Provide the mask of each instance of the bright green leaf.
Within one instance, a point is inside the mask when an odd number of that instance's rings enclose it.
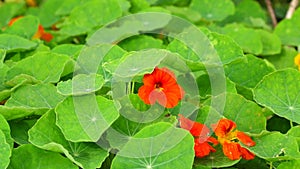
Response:
[[[45,82],[55,83],[59,81],[61,75],[67,62],[70,61],[70,57],[67,56],[54,53],[44,52],[40,52],[42,53],[37,53],[30,57],[28,57],[20,61],[15,65],[8,71],[6,79],[9,80],[18,75],[22,74],[26,74],[32,76],[38,80]]]
[[[298,158],[300,157],[299,148],[296,139],[292,137],[288,137],[278,132],[267,132],[259,136],[253,137],[254,142],[255,141],[256,145],[252,147],[249,148],[255,155],[261,158],[265,159],[269,161],[287,160],[291,159]]]
[[[266,24],[267,20],[267,16],[266,13],[260,5],[259,2],[252,0],[242,0],[236,5],[235,10],[236,8],[234,15],[232,15],[226,18],[222,23],[241,23],[245,24],[246,26],[257,27],[267,28],[270,29],[270,27]]]
[[[255,133],[259,133],[264,130],[266,129],[266,119],[263,114],[262,112],[262,108],[253,102],[248,100],[237,94],[230,93],[226,93],[226,95],[224,94],[218,95],[213,98],[215,103],[211,105],[214,108],[222,115],[229,119],[230,119],[236,123],[239,130],[245,132]],[[208,100],[204,103],[207,105],[211,102]],[[226,106],[222,110],[223,105]]]
[[[70,80],[63,82],[59,82],[57,85],[57,89],[60,94],[65,95],[80,95],[92,93],[98,90],[103,86],[104,82],[104,80],[102,76],[101,75],[93,74],[88,75],[84,74],[79,74],[75,76],[74,76],[72,80]]]
[[[278,115],[287,119],[295,122],[300,123],[300,116],[297,115],[300,113],[300,99],[298,99],[300,96],[299,88],[300,84],[300,74],[298,71],[291,69],[286,69],[282,70],[276,71],[264,77],[264,79],[258,84],[254,90],[254,99],[260,104],[268,108]]]
[[[11,3],[7,3],[1,4],[0,9],[0,28],[1,28],[7,25],[12,18],[25,6],[25,3],[21,2],[22,3],[18,2],[9,2]]]
[[[231,64],[225,66],[225,68],[226,76],[231,80],[237,84],[243,87],[250,88],[254,88],[261,79],[266,75],[274,71],[275,71],[274,67],[268,62],[253,55],[249,54],[250,55],[245,55],[247,56],[247,60],[245,61],[235,62]]]
[[[15,142],[20,145],[27,144],[31,143],[28,140],[28,130],[35,124],[36,120],[37,119],[25,119],[21,120],[17,119],[19,120],[13,120],[9,121],[9,124],[11,128],[11,135]]]
[[[56,151],[64,153],[66,156],[68,158],[76,164],[86,169],[92,169],[99,168],[104,160],[108,155],[108,152],[102,149],[94,143],[74,143],[67,141],[61,131],[56,125],[56,119],[54,111],[51,110],[42,116],[32,128],[28,131],[29,137],[29,141],[36,146],[40,148],[52,151]]]
[[[60,44],[62,45],[58,45],[54,47],[51,51],[54,53],[62,54],[67,55],[74,59],[76,59],[78,56],[80,52],[84,46],[82,45],[66,44]]]
[[[217,84],[223,82],[216,76],[210,76],[207,74],[203,74],[197,78],[197,82],[200,95],[203,98],[207,98],[207,97],[212,95],[212,90],[214,90],[213,94],[214,93],[216,95],[220,94],[224,92],[222,86],[215,85],[220,88],[216,88],[212,89],[211,86],[211,80],[212,82]],[[235,86],[235,85],[232,81],[227,78],[226,79],[226,91],[232,93],[237,93]]]
[[[62,1],[61,5],[56,9],[55,14],[56,15],[69,15],[73,9],[77,6],[79,6],[83,4],[84,3],[86,2],[79,0],[64,0],[65,1]]]
[[[224,33],[234,39],[238,45],[240,45],[244,51],[245,52],[247,53],[260,54],[263,52],[263,42],[262,44],[260,33],[253,29],[249,28],[247,28],[244,26],[236,24],[230,24],[228,25],[227,25],[222,29],[223,33]]]
[[[280,22],[279,23],[275,28],[275,34],[277,34],[281,40],[282,44],[287,45],[299,46],[300,45],[300,41],[298,37],[300,36],[300,25],[299,21],[300,17],[300,8],[298,8],[293,15],[294,16],[290,19],[285,19]]]
[[[62,95],[58,94],[54,85],[50,84],[39,84],[35,85],[26,85],[19,87],[16,91],[12,93],[12,95],[8,100],[5,105],[9,107],[21,107],[35,109],[33,108],[40,109],[50,109],[54,108],[57,104],[63,100],[64,98]]]
[[[69,160],[58,153],[46,151],[38,148],[30,144],[26,144],[24,145],[17,147],[19,148],[14,149],[12,154],[11,161],[10,165],[9,165],[8,169],[20,168],[21,169],[30,169],[28,168],[37,169],[41,169],[45,168],[46,165],[48,169],[56,169],[60,168],[73,169],[78,169],[78,167],[76,166],[70,161]]]
[[[4,119],[10,120],[17,119],[30,116],[31,115],[35,115],[33,114],[39,115],[43,114],[45,111],[46,110],[34,109],[30,109],[23,107],[9,107],[0,105],[0,114],[1,114],[6,118]]]
[[[10,145],[11,148],[13,148],[13,142],[14,142],[11,136],[11,132],[10,127],[5,118],[0,114],[0,129],[3,133],[4,134],[6,139],[6,143]]]
[[[243,53],[241,49],[232,39],[227,36],[215,33],[207,33],[206,35],[210,41],[209,44],[205,44],[209,42],[204,40],[202,41],[196,40],[191,36],[189,40],[187,40],[192,42],[194,41],[201,46],[206,46],[202,48],[214,48],[210,50],[216,51],[214,53],[211,51],[203,51],[203,55],[199,56],[196,55],[195,50],[188,47],[178,40],[174,40],[168,45],[167,49],[173,52],[180,54],[181,58],[186,61],[188,66],[193,70],[205,69],[203,63],[201,62],[205,62],[209,67],[210,62],[222,62],[222,64],[227,64],[239,59],[243,59],[244,57]],[[211,52],[213,53],[208,53]]]
[[[146,49],[151,48],[162,48],[163,44],[163,41],[159,39],[154,38],[150,36],[143,35],[132,37],[128,39],[126,39],[119,44],[119,46],[128,51],[134,51]]]
[[[43,24],[43,27],[50,27],[58,21],[59,21],[60,17],[56,15],[56,11],[58,7],[59,8],[62,3],[60,0],[46,0],[48,1],[43,1],[39,8],[38,13],[37,15],[41,23],[42,26]]]
[[[239,162],[239,160],[231,160],[226,156],[224,154],[222,148],[222,146],[218,145],[218,146],[214,148],[216,148],[216,152],[211,153],[207,156],[203,158],[196,158],[195,161],[195,166],[199,165],[198,164],[209,167],[215,168],[228,167],[233,165]]]
[[[298,169],[300,165],[300,160],[291,160],[293,161],[288,161],[280,163],[278,167],[276,168],[279,169]]]
[[[59,33],[72,36],[86,33],[96,26],[99,26],[104,25],[108,23],[121,16],[122,12],[122,10],[117,0],[104,1],[102,0],[101,1],[97,0],[92,0],[80,6],[78,6],[72,10],[69,17],[61,28]]]
[[[0,40],[2,43],[0,45],[0,49],[4,49],[8,51],[9,52],[16,51],[20,51],[29,50],[35,48],[37,45],[37,43],[31,41],[21,37],[15,35],[5,34],[0,34]]]
[[[199,12],[204,19],[211,21],[220,21],[224,19],[228,16],[234,14],[235,8],[233,2],[230,0],[192,0],[190,7],[191,8],[194,10]]]
[[[277,54],[281,52],[281,42],[278,36],[277,35],[261,29],[259,30],[255,30],[260,34],[263,47],[263,51],[262,51],[261,55],[272,55]]]
[[[119,151],[117,155],[114,159],[112,163],[112,169],[135,168],[146,168],[169,169],[179,168],[184,169],[190,169],[192,166],[194,158],[193,142],[193,138],[187,131],[173,127],[172,125],[167,123],[161,122],[148,126],[144,128],[139,132]]]
[[[280,54],[272,55],[265,58],[272,63],[277,69],[290,68],[295,68],[297,67],[294,62],[294,59],[295,57],[298,53],[296,49],[291,47],[285,46],[284,46]]]
[[[14,22],[13,25],[9,26],[4,32],[8,34],[13,34],[29,39],[31,39],[35,34],[38,30],[39,22],[38,18],[33,16],[28,15],[21,18]]]
[[[104,67],[105,69],[113,74],[116,79],[120,77],[123,81],[127,81],[129,80],[135,76],[141,76],[145,74],[146,73],[151,73],[155,67],[161,64],[165,67],[167,67],[171,69],[179,70],[181,73],[188,72],[188,68],[187,67],[181,59],[180,61],[178,54],[172,53],[166,50],[160,49],[147,49],[149,50],[144,50],[130,53],[119,60],[116,60],[116,62],[111,62],[111,64],[105,64]],[[139,62],[135,61],[139,60]]]
[[[9,165],[10,161],[11,151],[10,145],[6,142],[6,138],[4,133],[3,133],[1,129],[0,132],[0,152],[1,150],[0,157],[1,161],[0,162],[0,168],[6,169],[5,168]]]
[[[57,106],[55,110],[57,115],[57,125],[59,126],[67,140],[75,142],[84,141],[91,141],[96,142],[100,137],[118,117],[119,113],[112,100],[109,100],[101,96],[85,95],[86,96],[69,97]]]
[[[300,145],[299,142],[300,144],[300,126],[299,125],[291,128],[290,128],[288,132],[287,133],[288,136],[292,136],[296,138],[298,142],[298,145]]]

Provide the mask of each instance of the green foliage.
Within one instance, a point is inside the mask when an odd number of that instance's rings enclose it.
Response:
[[[276,168],[280,169],[299,168],[300,120],[299,112],[300,108],[300,74],[298,69],[300,65],[294,57],[299,53],[300,39],[300,7],[296,8],[290,20],[285,17],[290,1],[271,1],[279,25],[273,26],[265,1],[245,0],[66,0],[36,0],[36,6],[32,6],[26,1],[0,0],[0,169],[73,168],[93,169],[118,168],[174,169],[247,168]],[[250,147],[240,144],[256,155],[255,159],[249,161],[244,159],[231,160],[224,155],[221,140],[217,146],[209,143],[216,151],[202,158],[195,157],[194,139],[188,131],[181,129],[178,120],[178,113],[205,125],[210,129],[209,136],[217,138],[212,128],[222,117],[235,121],[237,130],[247,133],[255,142],[255,146]],[[174,108],[166,108],[158,104],[148,105],[140,98],[139,88],[153,80],[144,78],[156,68],[168,68],[181,87],[182,97]],[[156,90],[164,92],[173,99],[172,90],[160,83]],[[22,16],[11,25],[11,19]],[[148,84],[150,89],[158,84]],[[32,38],[39,34],[41,38]]]

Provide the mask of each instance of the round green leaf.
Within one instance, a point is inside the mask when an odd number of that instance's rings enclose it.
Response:
[[[60,33],[72,36],[81,34],[86,33],[96,26],[100,26],[106,24],[119,17],[122,15],[122,10],[117,0],[104,1],[92,0],[88,2],[81,5],[76,6],[71,12],[69,17],[63,25],[64,26],[60,29]]]
[[[2,43],[0,45],[0,49],[4,49],[8,51],[9,52],[14,52],[28,50],[35,48],[37,45],[37,43],[31,41],[26,39],[19,36],[7,34],[0,34],[0,40]]]
[[[20,145],[27,144],[31,143],[28,140],[28,130],[34,125],[37,120],[35,119],[24,119],[22,120],[13,120],[9,121],[9,124],[11,128],[11,135],[15,142]]]
[[[260,104],[272,110],[276,114],[280,116],[288,119],[295,122],[300,123],[300,115],[299,117],[300,109],[300,98],[299,100],[300,94],[299,90],[300,82],[300,74],[297,70],[291,69],[286,69],[284,70],[276,71],[264,77],[262,81],[258,84],[254,90],[254,99]]]
[[[262,29],[258,30],[255,30],[260,34],[261,38],[261,39],[263,46],[263,50],[261,54],[262,55],[272,55],[277,54],[281,52],[281,42],[279,38],[276,34],[271,33]]]
[[[278,169],[298,169],[300,165],[300,160],[291,160],[293,161],[288,161],[280,163],[277,168]]]
[[[24,145],[17,147],[19,148],[14,149],[12,153],[11,162],[8,168],[9,169],[20,168],[22,165],[22,169],[30,169],[28,168],[35,169],[44,169],[45,167],[48,169],[56,169],[60,168],[73,169],[77,169],[79,168],[70,161],[69,160],[58,153],[46,151],[41,149],[37,148],[30,144],[26,144]]]
[[[23,2],[11,2],[9,3],[5,3],[1,4],[0,9],[0,26],[1,28],[7,25],[12,17],[16,15],[24,6],[25,8],[25,3]]]
[[[298,37],[300,36],[300,25],[299,21],[300,17],[300,8],[298,8],[293,15],[291,19],[285,19],[280,22],[279,23],[275,28],[275,34],[277,34],[280,38],[283,44],[288,45],[298,46],[300,45],[300,41]]]
[[[12,95],[7,101],[5,105],[5,106],[12,107],[20,107],[36,109],[50,109],[54,108],[57,104],[63,100],[64,98],[62,95],[58,94],[54,85],[50,84],[37,84],[35,85],[26,85],[19,87],[16,91],[12,93]]]
[[[163,42],[161,39],[157,39],[150,36],[145,35],[141,35],[139,36],[135,36],[128,39],[123,40],[119,45],[120,46],[126,50],[129,51],[134,51],[146,49],[153,48],[162,48],[163,46]]]
[[[6,169],[5,168],[9,165],[10,161],[11,151],[10,145],[6,142],[6,137],[4,133],[3,133],[1,129],[0,132],[0,159],[1,159],[0,162],[0,168]]]
[[[13,145],[14,141],[11,136],[11,132],[10,127],[5,118],[0,114],[0,129],[3,133],[5,135],[6,141],[10,146],[12,149],[13,147]]]
[[[225,156],[223,152],[222,147],[221,145],[216,146],[218,147],[214,147],[216,150],[216,152],[211,153],[207,156],[202,158],[196,158],[194,164],[195,162],[195,166],[201,165],[204,166],[214,168],[219,168],[232,166],[240,161],[241,160],[231,160],[226,156]]]
[[[102,163],[108,155],[108,152],[103,150],[99,146],[94,143],[75,143],[67,141],[61,131],[56,125],[56,118],[53,109],[42,116],[32,128],[28,132],[29,137],[29,141],[34,145],[40,148],[47,150],[59,152],[63,153],[72,161],[79,166],[86,169],[93,169],[101,167]]]
[[[59,127],[62,131],[67,140],[75,142],[84,141],[89,141],[96,142],[100,137],[119,116],[118,110],[115,106],[113,101],[105,98],[101,96],[87,95],[79,96],[69,97],[62,102],[57,106],[55,110],[57,117],[56,122]]]
[[[264,130],[266,129],[266,119],[263,114],[262,109],[262,108],[253,102],[246,99],[240,95],[232,93],[223,93],[223,94],[216,96],[215,97],[216,103],[213,105],[211,105],[214,108],[222,115],[229,119],[233,120],[237,125],[237,127],[240,131],[252,133],[259,133]],[[224,110],[220,109],[220,105],[224,104],[225,101],[225,106]],[[210,100],[206,100],[204,104],[208,105],[209,104],[210,104]],[[225,99],[226,97],[226,100],[222,100]]]
[[[295,57],[298,53],[296,49],[292,47],[286,46],[284,46],[280,54],[272,55],[265,58],[272,63],[275,67],[276,69],[291,68],[297,68],[297,67],[294,62],[294,59]]]
[[[213,21],[219,21],[224,19],[228,16],[234,14],[235,9],[234,6],[233,2],[230,0],[192,0],[190,7],[194,10],[199,12],[203,18]]]
[[[6,118],[4,119],[11,120],[26,117],[35,114],[40,115],[44,113],[46,111],[42,110],[38,110],[34,108],[19,107],[15,107],[1,106],[0,104],[0,114],[1,114]]]
[[[263,43],[262,43],[260,34],[255,30],[250,28],[248,28],[242,25],[236,24],[227,24],[222,30],[222,32],[234,39],[238,45],[240,45],[244,51],[245,52],[247,53],[260,54],[263,52]]]
[[[289,136],[295,137],[298,143],[298,147],[300,144],[300,126],[296,126],[291,128],[290,128],[288,132],[287,133],[288,137]]]
[[[229,65],[226,65],[225,68],[226,76],[231,80],[240,86],[248,88],[254,88],[261,79],[266,75],[274,71],[275,70],[273,66],[268,62],[253,55],[248,54],[246,61],[235,62]]]
[[[36,17],[28,15],[21,18],[16,21],[4,31],[5,33],[18,35],[25,38],[30,39],[33,37],[38,30],[39,23],[39,19]]]
[[[74,59],[76,59],[80,52],[84,46],[83,45],[67,44],[60,44],[62,45],[58,45],[54,47],[51,51],[54,53],[62,54],[67,55]]]
[[[261,158],[271,161],[288,160],[298,158],[300,157],[299,148],[296,139],[293,137],[289,137],[278,132],[265,132],[259,136],[253,137],[254,142],[255,141],[256,145],[252,147],[249,148],[254,154]]]
[[[171,124],[161,122],[145,127],[139,132],[121,149],[113,160],[111,168],[113,169],[136,168],[145,168],[170,169],[179,168],[184,169],[188,169],[192,168],[194,157],[193,142],[193,138],[187,131],[173,127]]]
[[[66,55],[56,54],[57,53],[43,52],[39,52],[18,62],[8,71],[6,78],[9,80],[13,79],[16,76],[22,74],[30,75],[38,80],[45,82],[55,83],[59,81],[60,77],[63,72],[65,65],[70,61],[70,57]]]
[[[236,3],[235,11],[234,15],[228,16],[222,23],[226,24],[227,23],[242,23],[248,26],[253,27],[261,27],[270,29],[270,27],[266,24],[267,18],[266,12],[261,6],[259,2],[252,0],[240,0],[238,1],[234,1],[238,3]]]
[[[101,75],[95,74],[85,75],[87,74],[79,74],[75,76],[74,76],[72,80],[65,81],[63,82],[59,82],[57,85],[57,89],[60,94],[65,95],[80,95],[92,93],[100,89],[103,85],[105,83],[103,78]]]

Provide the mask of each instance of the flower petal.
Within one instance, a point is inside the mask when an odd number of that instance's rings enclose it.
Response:
[[[157,102],[161,105],[165,107],[170,108],[166,106],[168,106],[167,103],[168,102],[167,97],[164,92],[160,91],[159,91],[156,89],[155,89],[151,91],[149,95],[149,100],[151,105],[155,104]]]
[[[153,104],[157,102],[161,105],[167,108],[172,108],[176,106],[181,98],[183,98],[184,92],[182,88],[177,84],[175,76],[171,71],[166,68],[162,68],[162,69],[156,67],[152,73],[150,74],[145,74],[143,78],[143,81],[144,85],[139,89],[138,93],[142,100],[147,104]]]
[[[237,132],[237,137],[239,141],[240,141],[247,146],[254,146],[256,144],[251,138],[251,137],[242,132],[238,131]]]
[[[219,143],[218,140],[213,137],[209,137],[207,140],[207,142],[210,142],[214,144],[215,145],[217,145]]]
[[[251,160],[255,158],[255,154],[254,154],[245,148],[241,147],[240,146],[240,150],[242,158],[246,159],[247,160]]]
[[[207,127],[203,124],[196,122],[193,121],[189,119],[184,117],[183,115],[179,114],[178,117],[179,117],[180,127],[189,131],[190,131],[190,132],[193,136],[198,137],[201,135],[202,137],[206,137],[206,138],[205,142],[208,138],[209,132],[210,132],[208,128],[209,127]]]
[[[237,160],[239,159],[241,155],[240,150],[240,145],[238,143],[232,142],[224,142],[223,147],[223,151],[224,155],[228,157],[229,159],[233,160]]]
[[[228,119],[222,119],[216,124],[212,125],[212,127],[214,130],[215,134],[219,137],[225,137],[226,135],[227,134],[236,128],[236,124],[232,121]]]
[[[41,35],[41,39],[47,42],[49,42],[53,39],[53,35],[49,33],[45,32]]]
[[[195,156],[201,158],[206,156],[209,155],[210,152],[216,152],[216,150],[210,145],[206,142],[201,143],[197,138],[196,140],[195,138],[194,143]]]
[[[145,104],[150,104],[149,96],[151,92],[153,89],[149,87],[144,85],[145,86],[140,87],[138,91],[138,95],[141,99],[142,100],[143,100]]]

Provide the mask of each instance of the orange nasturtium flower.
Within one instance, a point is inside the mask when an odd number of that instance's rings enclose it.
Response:
[[[297,65],[299,70],[300,70],[300,53],[299,53],[295,56],[294,61],[295,65]]]
[[[213,125],[214,130],[215,134],[218,138],[219,143],[223,146],[223,152],[228,158],[232,160],[236,160],[240,158],[241,157],[247,160],[252,160],[255,156],[255,155],[245,148],[241,147],[241,145],[237,142],[239,141],[246,145],[250,147],[255,145],[255,143],[249,136],[242,132],[237,130],[236,128],[236,124],[232,121],[228,119],[222,119],[220,120],[219,120],[218,124]]]
[[[178,115],[179,117],[180,127],[189,131],[194,137],[194,146],[195,156],[200,158],[209,155],[210,152],[213,152],[217,151],[209,144],[209,142],[214,144],[214,145],[218,144],[218,142],[215,138],[208,136],[210,135],[210,131],[208,127],[203,124],[196,122],[193,121],[184,117],[184,116],[180,114]]]
[[[38,38],[47,41],[45,42],[50,42],[53,38],[52,34],[45,32],[43,26],[40,24],[39,24],[37,32],[33,36],[32,38],[34,39],[38,39]],[[12,26],[17,20],[23,17],[24,16],[21,16],[11,19],[9,23],[8,22],[8,26]]]
[[[176,80],[176,78],[173,72],[166,68],[157,68],[157,66],[151,74],[145,74],[143,78],[143,81],[144,85],[139,88],[138,93],[139,97],[147,104],[151,104],[152,105],[156,103],[157,102],[161,105],[167,108],[171,108],[176,106],[181,99],[183,98],[184,92],[182,88],[179,85]]]
[[[36,7],[37,5],[36,1],[34,0],[26,0],[26,4],[31,7]]]

